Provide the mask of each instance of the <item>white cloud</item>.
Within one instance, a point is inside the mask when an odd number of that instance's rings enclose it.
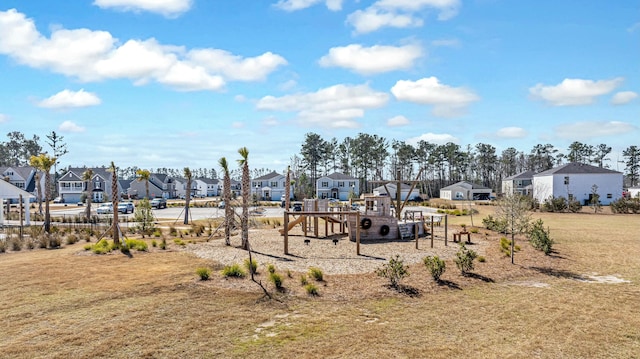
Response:
[[[387,125],[391,127],[396,127],[405,126],[410,124],[410,121],[405,117],[401,115],[399,115],[391,118],[387,120]]]
[[[338,11],[342,9],[342,4],[343,0],[279,0],[274,6],[281,9],[285,11],[291,12],[308,8],[317,4],[324,2],[329,10],[334,11]]]
[[[243,58],[226,51],[217,49],[196,49],[189,52],[186,56],[191,62],[201,66],[214,73],[219,73],[231,80],[242,81],[258,81],[263,80],[272,72],[280,66],[286,65],[287,61],[281,56],[268,52],[256,57],[248,58]]]
[[[430,77],[421,79],[417,81],[403,80],[398,81],[392,88],[391,91],[398,100],[434,106],[432,112],[435,116],[444,117],[453,117],[461,115],[469,104],[479,100],[479,97],[471,90],[461,87],[451,87],[440,83],[436,77]]]
[[[415,146],[421,141],[425,141],[431,143],[442,145],[450,142],[454,143],[458,143],[459,139],[454,136],[449,134],[444,134],[426,133],[417,137],[413,137],[406,140],[407,143],[413,145],[411,146]]]
[[[367,85],[349,85],[339,84],[310,93],[293,94],[280,97],[266,96],[258,101],[257,106],[258,110],[264,110],[288,112],[296,112],[298,120],[303,124],[308,125],[315,124],[323,127],[336,128],[356,128],[360,126],[355,119],[363,117],[366,109],[378,108],[385,105],[388,100],[388,94],[374,91]]]
[[[452,38],[454,39],[443,39],[433,40],[431,43],[432,46],[437,47],[445,47],[458,48],[462,45],[458,39]]]
[[[7,115],[3,114],[0,113],[0,123],[4,123],[8,122],[9,118]]]
[[[596,97],[610,93],[622,83],[623,78],[615,78],[610,80],[601,80],[597,81],[580,79],[564,79],[560,84],[553,86],[546,86],[542,84],[537,84],[529,89],[530,94],[534,97],[545,101],[554,106],[571,106],[592,104]]]
[[[460,0],[380,0],[363,10],[358,10],[354,12],[347,17],[347,23],[351,24],[354,28],[356,33],[366,33],[375,31],[383,27],[394,27],[398,28],[419,27],[423,25],[423,19],[416,17],[416,13],[428,8],[433,8],[439,10],[438,20],[447,20],[457,15],[461,4]]]
[[[555,127],[555,131],[556,135],[562,138],[574,140],[584,140],[599,137],[619,135],[637,131],[638,127],[629,123],[618,121],[585,121],[560,125]]]
[[[146,11],[161,14],[167,17],[175,17],[189,10],[192,5],[192,0],[95,0],[93,4],[101,8],[112,8],[123,11],[135,11],[133,12]]]
[[[85,128],[78,125],[71,121],[65,121],[58,127],[59,131],[64,132],[76,133],[80,133],[85,131]]]
[[[51,108],[71,108],[95,106],[101,104],[101,101],[99,97],[93,93],[87,92],[83,89],[76,92],[66,89],[48,98],[43,100],[38,103],[38,107]]]
[[[416,60],[422,56],[423,52],[421,47],[417,45],[393,46],[382,46],[378,45],[370,47],[364,47],[358,44],[352,44],[344,47],[335,47],[330,49],[328,54],[324,56],[319,60],[319,64],[324,67],[343,67],[362,74],[373,74],[399,70],[406,70],[411,68]]]
[[[354,32],[360,34],[369,33],[384,27],[406,28],[411,27],[419,27],[423,25],[423,21],[421,19],[405,14],[398,14],[377,9],[373,7],[370,7],[364,10],[358,10],[347,16],[347,23],[351,24],[354,28]]]
[[[624,92],[619,92],[614,95],[611,100],[611,103],[615,105],[621,105],[626,104],[632,101],[638,97],[638,94],[632,91],[622,91]]]
[[[495,137],[499,138],[508,139],[513,139],[524,138],[528,135],[527,131],[522,128],[518,127],[505,127],[500,129],[496,132]]]
[[[78,79],[85,82],[113,79],[128,79],[138,86],[153,81],[158,82],[182,91],[212,90],[216,91],[224,89],[226,81],[255,81],[262,80],[272,72],[287,63],[281,56],[268,52],[256,57],[244,58],[219,49],[211,48],[188,50],[181,46],[163,45],[153,38],[145,40],[128,40],[118,46],[121,42],[111,36],[109,32],[84,29],[70,30],[54,29],[49,39],[38,32],[33,21],[14,9],[6,11],[0,11],[0,54],[6,54],[17,62],[31,67],[48,70]]]

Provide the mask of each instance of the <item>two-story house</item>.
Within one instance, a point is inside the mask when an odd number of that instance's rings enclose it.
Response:
[[[10,183],[16,187],[31,194],[36,197],[37,193],[37,181],[40,182],[40,188],[42,192],[42,197],[44,200],[45,182],[45,174],[33,167],[29,166],[17,166],[13,167],[0,167],[0,174],[3,180]],[[38,177],[38,180],[35,178]]]
[[[199,178],[194,180],[196,187],[196,196],[203,197],[207,197],[218,196],[219,183],[219,179]]]
[[[344,173],[335,172],[329,175],[320,177],[316,181],[316,194],[318,199],[331,198],[345,201],[354,196],[358,196],[360,192],[359,187],[359,181],[357,178],[343,174]]]
[[[175,198],[176,194],[175,179],[165,174],[154,173],[150,175],[149,182],[149,197],[152,198],[160,197],[165,198]],[[145,181],[132,180],[126,192],[133,198],[144,198],[146,195],[146,185]]]
[[[58,179],[58,192],[63,201],[67,203],[80,202],[86,190],[86,184],[82,178],[84,172],[89,168],[69,168],[65,174]],[[104,167],[92,168],[93,176],[91,179],[92,187],[92,202],[101,202],[110,201],[112,197],[112,185],[111,179],[113,174]],[[121,195],[123,191],[118,181],[118,193],[115,195]]]
[[[534,171],[525,171],[514,175],[507,177],[502,180],[502,193],[506,195],[518,194],[523,195],[532,195],[533,191],[533,179]]]
[[[284,195],[286,186],[285,181],[286,177],[274,171],[270,173],[251,180],[250,196],[256,196],[259,200],[272,201],[280,201]],[[293,187],[289,183],[290,189],[290,194],[293,195]]]

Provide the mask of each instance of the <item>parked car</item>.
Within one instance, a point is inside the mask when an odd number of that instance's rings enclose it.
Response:
[[[225,201],[221,201],[218,205],[219,210],[220,209],[224,209],[225,207]]]
[[[293,211],[299,212],[302,211],[302,203],[297,202],[293,204]]]
[[[167,207],[167,203],[166,199],[162,198],[154,198],[150,203],[152,208],[160,209],[165,208]]]
[[[135,208],[133,203],[131,202],[122,202],[118,204],[118,212],[125,214],[132,213],[133,213]]]
[[[53,200],[53,203],[58,204],[65,203],[64,198],[63,198],[59,196],[57,197]]]
[[[101,204],[96,210],[97,214],[112,214],[113,212],[113,204],[111,203],[103,203],[105,204]]]

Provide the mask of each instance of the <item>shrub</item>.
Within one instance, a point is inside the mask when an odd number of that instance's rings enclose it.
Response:
[[[169,229],[169,235],[172,236],[177,236],[178,233],[177,232],[176,228],[174,226],[170,226]]]
[[[93,246],[90,244],[85,244],[85,246],[83,247],[85,251],[91,250]]]
[[[289,270],[287,270],[286,273],[288,278],[293,278],[292,272]]]
[[[241,268],[239,264],[235,263],[237,264],[228,265],[224,267],[222,271],[222,275],[226,277],[233,277],[242,278],[246,276],[246,275],[245,271]]]
[[[174,240],[175,245],[176,244],[184,247],[185,245],[186,247],[186,244],[182,239],[176,238]]]
[[[581,211],[582,207],[581,203],[579,201],[575,200],[570,200],[568,203],[568,211],[573,213],[577,213]]]
[[[444,261],[437,256],[428,256],[423,259],[424,264],[429,271],[432,277],[435,281],[439,282],[441,275],[445,272],[446,266]]]
[[[274,265],[272,264],[268,264],[267,269],[269,273],[275,273],[276,269]]]
[[[561,196],[554,198],[550,198],[544,201],[542,208],[544,211],[551,212],[563,212],[567,209],[569,204],[566,198],[565,198]]]
[[[269,280],[274,284],[277,289],[282,289],[282,285],[283,281],[282,277],[278,274],[274,272],[271,272],[269,276]]]
[[[257,269],[258,265],[256,260],[254,259],[251,260],[251,262],[248,258],[244,260],[244,266],[247,270],[249,273],[258,274]]]
[[[77,241],[78,243],[78,237],[74,234],[68,234],[66,238],[66,243],[70,245],[75,244]]]
[[[151,244],[153,248],[157,247],[157,242],[156,240],[152,240]]]
[[[317,281],[323,281],[323,274],[322,270],[316,267],[310,267],[308,273],[310,277]]]
[[[136,239],[127,239],[126,242],[126,246],[131,249],[134,249],[138,251],[146,251],[148,250],[148,246],[146,242],[142,240]]]
[[[203,267],[201,267],[196,269],[196,273],[200,278],[200,280],[205,281],[209,279],[211,274],[211,270],[209,268]]]
[[[6,251],[6,243],[4,239],[0,239],[0,253],[5,253]]]
[[[308,283],[310,284],[306,284],[305,287],[304,287],[308,295],[316,296],[319,294],[318,289],[314,284]]]
[[[19,237],[12,237],[10,241],[12,250],[15,251],[20,251],[22,248],[22,242]]]
[[[166,241],[165,237],[164,239],[163,237],[162,239],[159,246],[160,249],[165,250],[167,246]]]
[[[478,256],[477,258],[478,262],[484,263],[485,261],[486,263],[486,258],[483,256]]]
[[[301,285],[303,285],[304,286],[308,284],[308,280],[306,276],[305,275],[301,275],[300,280]]]
[[[552,247],[554,242],[550,235],[550,230],[544,228],[543,220],[539,219],[535,222],[534,222],[528,234],[529,241],[535,249],[542,251],[548,256],[552,251]]]
[[[162,232],[161,229],[157,229],[153,232],[153,236],[157,238],[161,237],[162,236]]]
[[[485,227],[490,230],[503,233],[506,233],[508,224],[506,219],[494,218],[493,216],[489,215],[482,220]]]
[[[473,270],[474,266],[473,261],[477,257],[477,253],[473,250],[467,249],[464,243],[460,243],[460,248],[456,254],[456,258],[454,260],[456,265],[463,275]]]
[[[395,257],[390,259],[388,263],[384,264],[382,267],[377,269],[376,272],[377,275],[388,279],[392,288],[399,289],[399,282],[404,278],[409,276],[408,267],[404,265],[403,261],[398,254]]]

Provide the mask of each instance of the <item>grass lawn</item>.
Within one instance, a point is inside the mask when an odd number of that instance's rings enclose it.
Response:
[[[542,218],[556,241],[554,254],[547,257],[533,250],[527,242],[519,241],[523,251],[517,253],[515,266],[498,250],[498,243],[487,254],[487,263],[477,263],[472,277],[461,276],[449,260],[442,285],[435,284],[422,266],[412,266],[406,284],[417,290],[411,295],[387,289],[385,280],[373,274],[330,276],[319,286],[320,297],[303,296],[297,277],[285,279],[285,287],[297,288],[289,294],[276,294],[278,301],[265,299],[257,285],[254,290],[236,289],[233,280],[222,278],[216,265],[170,246],[168,251],[132,252],[131,258],[119,253],[98,256],[84,251],[82,242],[55,250],[27,250],[0,254],[0,357],[23,358],[157,358],[331,357],[538,358],[634,358],[640,354],[640,217],[631,215],[534,213],[534,218]],[[199,281],[194,271],[203,265],[216,269],[208,282]],[[477,227],[492,208],[483,205],[473,221]],[[470,225],[470,217],[452,217],[449,223]],[[322,295],[339,292],[345,295]]]

